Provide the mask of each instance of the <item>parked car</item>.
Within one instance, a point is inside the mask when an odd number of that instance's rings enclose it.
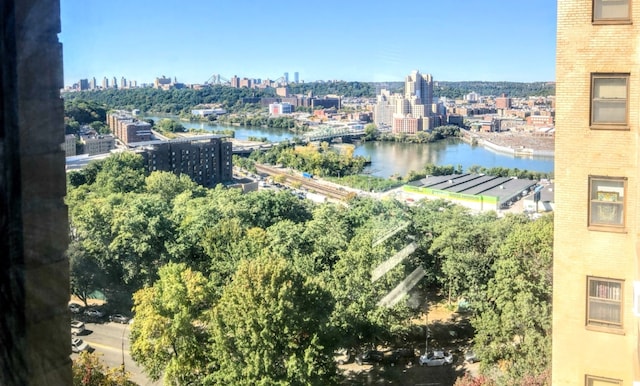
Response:
[[[77,313],[76,314],[81,312],[82,308],[79,304],[75,303],[69,303],[68,308],[69,306],[69,310],[73,313]]]
[[[72,338],[71,344],[72,348],[72,352],[77,353],[79,353],[83,351],[88,351],[92,353],[93,349],[89,344],[78,338]]]
[[[410,364],[415,360],[416,356],[415,350],[410,348],[398,348],[393,350],[389,356],[388,361],[392,364],[405,363]]]
[[[71,334],[73,335],[77,335],[82,334],[85,330],[85,326],[83,322],[75,320],[71,320]]]
[[[480,360],[477,356],[473,350],[467,350],[464,356],[466,362],[471,363],[479,362]]]
[[[453,358],[452,354],[446,351],[440,350],[430,352],[426,353],[420,356],[419,361],[421,366],[425,365],[430,367],[433,366],[439,366],[448,365],[453,363]]]
[[[368,350],[358,355],[355,359],[356,363],[360,365],[365,364],[374,364],[382,362],[384,359],[384,355],[382,352],[375,350]]]
[[[352,359],[351,353],[346,349],[340,349],[334,352],[334,359],[338,365],[342,365],[350,362]]]
[[[121,323],[121,324],[125,324],[129,323],[130,319],[130,318],[121,314],[114,314],[109,316],[109,320],[112,322]]]
[[[102,311],[95,309],[90,308],[90,309],[85,310],[84,313],[87,316],[93,318],[101,318],[105,315],[104,314]]]

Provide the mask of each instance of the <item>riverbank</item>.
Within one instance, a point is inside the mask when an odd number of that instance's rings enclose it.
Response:
[[[535,156],[554,157],[554,136],[549,136],[537,135],[533,133],[525,132],[514,132],[510,131],[504,132],[471,132],[467,130],[461,130],[463,140],[471,144],[475,143],[497,152],[518,156]]]

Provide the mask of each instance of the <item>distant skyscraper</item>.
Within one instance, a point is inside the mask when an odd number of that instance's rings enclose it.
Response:
[[[105,76],[102,81],[102,88],[105,89],[109,88],[109,81],[107,77]]]
[[[89,82],[89,88],[92,89],[92,90],[97,88],[97,84],[95,76],[94,78],[93,76]]]
[[[382,89],[380,93],[377,97],[377,102],[374,110],[375,122],[378,126],[385,125],[391,126],[394,132],[414,133],[417,131],[430,130],[434,124],[432,107],[433,101],[433,80],[431,74],[422,74],[418,71],[414,71],[405,78],[405,90],[404,95],[400,94],[391,94],[387,89]]]
[[[120,88],[127,88],[127,82],[125,77],[121,77]]]
[[[114,76],[112,80],[112,86],[113,88],[117,88],[117,78]]]
[[[430,106],[433,102],[433,80],[431,74],[421,74],[415,69],[405,80],[405,98],[409,99],[415,96],[418,100],[415,102],[417,103]]]
[[[286,72],[284,74],[284,81],[287,85],[289,82],[289,74],[290,73]]]
[[[84,90],[88,90],[89,88],[89,83],[87,79],[80,79],[79,84],[79,90],[83,91]]]
[[[299,83],[299,74],[298,72],[294,72],[294,81],[296,84]]]

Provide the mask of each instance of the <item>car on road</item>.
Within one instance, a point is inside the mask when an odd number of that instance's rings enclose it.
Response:
[[[100,318],[104,317],[104,313],[101,311],[97,309],[90,308],[90,309],[85,310],[84,313],[87,316],[93,318]]]
[[[356,356],[355,361],[358,365],[367,364],[374,364],[382,362],[384,359],[384,355],[381,351],[373,350],[368,350]]]
[[[85,330],[85,326],[83,322],[76,320],[72,320],[71,323],[71,334],[73,335],[77,335],[82,334]]]
[[[75,303],[69,303],[68,308],[69,306],[69,310],[73,313],[79,314],[82,310],[82,308],[79,304]]]
[[[411,364],[415,360],[416,356],[415,350],[411,348],[397,348],[392,351],[389,356],[388,362],[395,365],[401,363]]]
[[[453,358],[452,354],[446,351],[442,350],[436,350],[431,352],[426,353],[420,356],[419,361],[420,365],[423,366],[425,365],[429,367],[438,366],[449,365],[453,363]]]
[[[114,314],[109,316],[109,321],[118,323],[125,324],[129,323],[130,319],[130,318],[121,314]]]
[[[88,351],[92,353],[93,349],[89,344],[78,338],[72,338],[71,344],[73,353],[79,353],[83,351]]]

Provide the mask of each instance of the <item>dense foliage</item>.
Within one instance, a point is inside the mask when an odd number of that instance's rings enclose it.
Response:
[[[138,385],[130,380],[130,373],[126,372],[123,367],[115,368],[107,368],[101,361],[98,355],[84,351],[79,354],[77,358],[73,360],[72,365],[73,386],[133,386]]]
[[[79,99],[65,100],[64,107],[65,134],[78,134],[81,126],[88,125],[99,133],[104,134],[109,133],[109,129],[106,125],[106,119],[107,109],[104,105],[94,101],[89,101]]]
[[[532,82],[528,83],[518,82],[497,82],[475,81],[461,81],[457,82],[449,81],[438,81],[434,88],[434,95],[440,97],[445,97],[455,99],[460,99],[465,95],[471,92],[475,92],[484,96],[499,96],[504,93],[510,97],[548,96],[555,95],[555,82]]]
[[[284,144],[273,147],[265,152],[254,152],[250,155],[250,159],[257,162],[275,165],[279,164],[286,167],[320,176],[343,176],[356,174],[362,172],[366,163],[366,159],[361,156],[353,156],[353,148],[347,147],[341,151],[330,147],[327,142],[322,142],[319,147],[310,143],[306,146],[296,146],[294,147]]]
[[[242,97],[271,97],[275,95],[274,89],[262,89],[234,88],[226,86],[212,86],[197,90],[193,89],[179,89],[165,90],[150,88],[125,89],[121,90],[116,89],[98,90],[66,93],[62,96],[67,100],[77,99],[91,101],[117,109],[124,109],[128,110],[137,109],[146,112],[176,114],[183,112],[188,112],[197,105],[210,103],[220,104],[224,109],[229,109],[239,103]]]
[[[511,385],[527,377],[548,377],[550,350],[550,316],[552,217],[532,221],[524,215],[511,215],[501,219],[493,212],[477,215],[445,201],[430,201],[407,207],[395,200],[352,199],[347,206],[328,203],[316,205],[285,192],[260,191],[243,194],[238,189],[204,189],[185,177],[164,172],[144,173],[137,155],[121,154],[93,163],[83,170],[70,173],[67,201],[72,231],[70,248],[72,293],[83,295],[100,288],[111,302],[134,303],[135,322],[132,326],[132,356],[154,380],[163,378],[166,384],[336,384],[341,378],[331,357],[334,347],[358,350],[379,345],[414,345],[415,318],[420,318],[421,306],[405,299],[391,308],[378,306],[378,301],[415,268],[421,265],[427,273],[418,290],[444,294],[452,303],[464,298],[472,309],[471,319],[476,332],[476,350],[482,357],[486,374],[503,374],[497,381]],[[411,240],[419,247],[408,260],[372,282],[372,269],[403,248]],[[411,225],[383,243],[375,243],[405,220]],[[424,344],[424,329],[417,339]]]

